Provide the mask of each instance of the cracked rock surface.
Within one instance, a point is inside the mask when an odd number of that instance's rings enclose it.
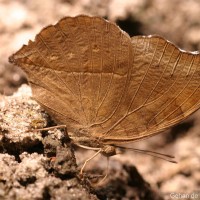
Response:
[[[76,176],[76,165],[73,148],[70,148],[70,142],[64,133],[59,130],[51,131],[43,134],[40,132],[33,129],[37,127],[41,128],[47,124],[47,115],[34,100],[31,99],[31,92],[29,86],[23,85],[17,93],[10,97],[3,97],[1,100],[0,124],[1,144],[0,165],[0,199],[41,199],[97,199],[95,196],[89,193],[89,188],[86,188]]]

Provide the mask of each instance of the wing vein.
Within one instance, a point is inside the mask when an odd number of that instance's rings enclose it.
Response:
[[[157,48],[159,41],[158,39],[156,46],[156,47],[153,54],[151,61],[148,66],[146,71],[137,89],[131,101],[130,106],[129,106],[127,111],[126,114],[127,115],[128,114],[131,107],[140,89],[144,81],[144,79],[145,79],[150,68],[152,63],[155,56],[156,50],[157,52]],[[148,40],[148,44],[149,46],[149,42]],[[143,53],[142,56],[144,56]]]
[[[78,83],[79,87],[79,92],[81,101],[81,105],[83,113],[85,118],[86,124],[88,124],[88,118],[87,116],[82,102],[83,100],[81,88],[81,79],[84,73],[85,72],[81,72],[80,74],[79,72],[79,79]],[[76,34],[72,34],[72,32],[70,32],[71,35],[75,37],[75,38],[76,39],[72,40],[74,44],[75,52],[79,52],[77,48],[77,46],[75,42],[73,41],[77,41]],[[78,56],[79,66],[83,66],[83,64],[80,58],[80,56]],[[74,22],[76,25],[77,28],[78,26],[77,18],[75,18]]]
[[[43,87],[45,89],[52,93],[53,95],[51,96],[54,96],[54,92],[47,86],[49,85],[46,85],[47,84],[40,79],[39,82],[40,82],[44,85],[45,85],[45,88]],[[33,63],[34,63],[35,66],[37,66],[29,57],[28,59]],[[33,74],[31,74],[35,77],[36,81],[38,78]],[[34,96],[35,100],[36,98],[38,102],[40,102],[42,104],[37,98],[35,97],[37,96]],[[35,85],[37,85],[33,82],[30,83]],[[52,109],[50,107],[46,106],[47,107],[50,109]],[[54,111],[58,113],[60,112]],[[75,121],[77,120],[71,119]],[[75,113],[73,110],[74,114],[75,114]],[[79,124],[81,123],[79,122],[78,122]],[[41,87],[43,86],[39,86]],[[25,57],[25,54],[24,55]]]
[[[126,77],[125,83],[124,86],[124,90],[122,90],[122,93],[120,97],[119,102],[116,107],[113,111],[110,116],[109,116],[104,120],[100,122],[96,123],[93,123],[91,126],[102,124],[109,120],[110,118],[111,120],[111,118],[117,110],[125,93],[126,90],[125,90],[128,84],[128,80],[129,81],[131,80],[127,78],[129,78],[129,74],[131,74],[131,70],[132,68],[130,66],[130,61],[131,59],[130,48],[131,50],[130,46],[130,42],[128,47],[129,51],[128,50],[129,55],[128,57],[129,57],[128,71]],[[121,43],[122,41],[123,35],[121,32]],[[116,60],[116,56],[114,56],[114,60]],[[113,67],[113,73],[114,71],[115,67],[114,69]],[[115,62],[116,64],[116,61]]]
[[[146,99],[144,103],[142,104],[145,105],[152,95],[155,90],[155,89],[159,84],[166,70],[168,65],[165,65],[165,67],[159,79],[151,91],[149,95]],[[164,48],[160,59],[159,60],[158,64],[159,66],[164,55],[166,49],[168,45],[168,43],[166,43]]]
[[[53,70],[53,69],[50,64],[49,64],[45,58],[38,49],[36,46],[36,50],[40,56],[44,59],[47,65],[49,66],[50,70],[51,71],[55,74],[60,81],[64,84],[65,88],[69,90],[75,98],[76,99],[77,98],[80,103],[79,97],[78,99],[77,97],[73,92],[67,85],[63,80],[56,72],[56,70]],[[40,37],[39,37],[44,45],[47,47],[48,51],[50,51],[49,47],[47,46],[45,41],[44,40],[40,34]]]
[[[75,81],[75,84],[78,86],[79,96],[78,100],[80,104],[81,108],[82,111],[85,118],[85,121],[87,121],[86,113],[85,112],[82,102],[82,97],[80,82],[80,74],[79,74],[78,78],[79,76],[78,80],[75,76],[74,73],[69,65],[69,68],[72,74]],[[59,31],[60,31],[62,36],[64,39],[65,42],[67,38],[66,32],[65,34],[64,30],[62,30],[62,28],[58,23],[56,27]],[[75,52],[80,52],[76,50],[78,49],[77,48],[75,43],[74,40],[70,40],[74,43]],[[62,49],[61,51],[66,63],[68,63],[67,59],[66,61],[66,56],[64,56],[63,51],[62,53]],[[68,29],[69,32],[73,37],[74,33],[73,35],[70,29]],[[81,62],[79,57],[78,61],[79,59],[79,64],[81,67]]]
[[[102,33],[101,36],[101,57],[100,66],[101,64],[100,69],[101,67],[100,72],[100,78],[98,90],[97,101],[98,103],[100,99],[100,95],[102,84],[102,78],[103,64],[103,53],[102,52],[103,40]],[[94,122],[96,121],[97,116],[99,108],[99,106],[98,107],[96,110]],[[99,105],[101,105],[101,101],[100,104]]]
[[[137,108],[125,115],[120,119],[110,128],[106,131],[102,133],[103,136],[101,137],[107,136],[105,135],[109,135],[107,134],[112,130],[120,123],[128,116],[144,107],[145,106],[152,104],[152,103],[161,98],[164,94],[168,92],[176,82],[178,78],[178,75],[177,77],[173,83],[166,91],[166,92],[162,94],[163,95],[157,98],[153,101],[149,102],[148,104],[142,105],[141,106]],[[174,52],[174,50],[171,55],[168,63],[170,63],[172,56]],[[186,63],[186,60],[185,61]]]
[[[193,78],[195,72],[194,72],[187,83],[183,88],[170,102],[161,110],[160,111],[160,112],[156,114],[153,118],[154,119],[152,119],[147,123],[147,127],[149,123],[153,120],[162,112],[173,102],[176,101],[176,100],[184,91],[188,86],[192,79],[192,76]],[[169,118],[167,117],[171,115],[176,111],[172,112],[170,112],[172,113],[168,115],[160,121],[161,122],[156,123],[156,126],[166,119]],[[179,107],[175,109],[175,110],[179,109],[180,105]],[[188,100],[188,99],[191,95],[187,98],[185,99]],[[197,88],[198,90],[199,85]]]

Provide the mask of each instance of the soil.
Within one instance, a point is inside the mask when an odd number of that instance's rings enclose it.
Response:
[[[24,0],[14,1],[0,0],[0,94],[0,146],[0,199],[21,199],[25,200],[36,199],[112,199],[139,199],[143,200],[182,199],[200,199],[200,112],[198,111],[182,123],[159,135],[127,146],[134,148],[146,149],[173,155],[178,163],[174,164],[157,158],[127,150],[122,150],[123,153],[110,158],[108,176],[102,183],[96,184],[106,174],[107,160],[104,156],[98,156],[89,162],[86,167],[83,175],[79,174],[81,167],[86,159],[92,156],[95,152],[75,147],[70,141],[65,129],[54,129],[46,131],[35,131],[35,129],[55,125],[49,115],[32,99],[31,90],[27,83],[26,76],[22,70],[8,63],[8,57],[20,48],[23,44],[27,44],[29,39],[33,40],[35,35],[45,26],[56,23],[59,19],[65,16],[74,16],[79,14],[98,15],[116,23],[131,36],[156,34],[164,37],[183,49],[190,51],[200,50],[200,2],[196,0],[176,0],[172,1],[164,0],[104,0],[100,1],[92,0],[36,0],[32,1]]]

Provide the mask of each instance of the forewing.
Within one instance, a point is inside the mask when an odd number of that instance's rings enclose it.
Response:
[[[79,16],[75,17],[67,17],[59,21],[56,25],[47,27],[40,32],[36,37],[34,42],[29,42],[29,44],[24,46],[10,58],[10,61],[15,63],[22,68],[26,72],[33,91],[33,96],[51,115],[58,123],[67,125],[68,129],[75,129],[84,128],[88,129],[94,123],[109,118],[121,100],[127,83],[127,76],[131,75],[128,72],[131,61],[131,40],[129,36],[118,28],[116,25],[98,17]]]

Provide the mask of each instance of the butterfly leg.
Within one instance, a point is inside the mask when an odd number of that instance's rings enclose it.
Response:
[[[99,154],[102,150],[103,149],[99,149],[94,155],[85,161],[80,171],[80,174],[83,174],[83,171],[87,163]]]
[[[52,130],[58,128],[62,128],[66,129],[66,125],[57,125],[55,126],[49,127],[37,129],[32,130],[35,131],[39,131]]]
[[[109,157],[107,157],[107,162],[106,173],[104,177],[99,181],[97,185],[99,185],[104,182],[104,181],[107,177],[108,175],[109,161]]]

